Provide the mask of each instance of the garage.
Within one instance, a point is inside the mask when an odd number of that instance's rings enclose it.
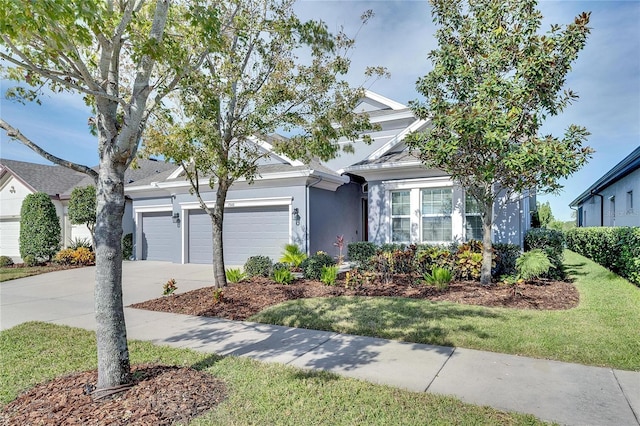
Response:
[[[20,224],[20,220],[17,218],[13,218],[9,219],[0,219],[0,255],[9,256],[15,259],[20,257],[19,246]]]
[[[174,238],[176,225],[172,221],[171,212],[151,212],[142,214],[141,229],[142,227],[142,260],[173,261],[172,250],[175,250],[175,243]]]
[[[242,266],[248,257],[256,255],[262,255],[269,256],[272,260],[277,261],[281,255],[285,244],[289,243],[289,205],[280,205],[276,206],[238,207],[225,209],[223,238],[224,250],[224,260],[226,265]],[[203,210],[193,210],[189,212],[188,229],[189,263],[212,263],[213,248],[212,239],[212,226],[210,217]]]

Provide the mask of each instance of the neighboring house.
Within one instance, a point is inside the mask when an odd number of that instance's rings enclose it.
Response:
[[[577,209],[577,226],[581,227],[600,226],[640,226],[640,205],[638,204],[640,196],[640,146],[600,178],[579,196],[569,204],[571,208]]]
[[[95,184],[92,179],[86,175],[61,166],[53,165],[45,165],[6,159],[0,159],[0,255],[10,256],[16,260],[20,259],[19,242],[20,220],[20,212],[23,200],[28,194],[43,192],[49,195],[54,205],[61,224],[61,241],[63,246],[68,246],[71,241],[81,238],[91,238],[91,234],[85,225],[72,225],[68,217],[68,204],[71,192],[75,187]],[[138,160],[139,168],[128,170],[125,177],[126,181],[130,183],[149,175],[154,174],[170,169],[174,170],[176,166],[152,160]],[[133,232],[133,221],[131,213],[131,201],[128,200],[123,221],[124,234]]]
[[[241,266],[251,255],[267,255],[277,262],[286,243],[294,243],[310,254],[321,250],[337,257],[337,248],[333,245],[338,235],[344,235],[345,243],[360,241],[440,244],[481,238],[481,223],[477,210],[461,188],[440,170],[426,169],[404,146],[403,139],[408,133],[426,128],[428,122],[417,119],[407,107],[370,91],[355,110],[369,114],[372,122],[379,125],[380,129],[372,133],[372,144],[354,143],[354,153],[342,153],[339,157],[325,163],[304,164],[273,153],[268,141],[256,141],[269,157],[259,165],[259,175],[251,185],[243,179],[235,182],[228,193],[225,212],[223,241],[225,263],[229,266]],[[133,212],[135,220],[135,255],[137,259],[162,260],[180,263],[212,263],[212,227],[210,218],[201,208],[195,196],[190,193],[190,186],[178,169],[139,181],[125,188],[126,194],[133,199]],[[536,205],[533,197],[523,196],[512,200],[500,200],[507,204],[496,221],[493,240],[521,244],[523,236],[530,224],[530,209]],[[215,198],[215,191],[210,189],[208,179],[202,179],[200,186],[205,202],[212,202]]]

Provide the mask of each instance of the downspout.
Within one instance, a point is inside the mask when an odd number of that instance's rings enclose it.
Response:
[[[580,218],[578,216],[578,212],[577,208],[574,209],[570,204],[570,209],[574,211],[575,213],[576,211],[576,219],[575,224],[577,228],[580,220]]]
[[[592,196],[596,196],[600,197],[600,227],[604,227],[604,198],[602,194],[597,193],[593,190],[590,192]]]
[[[317,181],[311,184],[307,183],[305,186],[305,207],[306,211],[305,218],[305,228],[306,226],[305,232],[306,236],[305,237],[305,253],[310,256],[309,249],[309,237],[310,239],[309,224],[310,211],[309,206],[309,194],[310,188],[320,183],[324,179],[320,176],[318,176]]]

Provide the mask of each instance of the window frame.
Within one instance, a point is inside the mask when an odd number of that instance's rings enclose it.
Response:
[[[470,195],[464,190],[464,202],[465,200],[464,209],[464,237],[467,242],[475,238],[470,238],[469,233],[469,222],[468,218],[471,217],[476,218],[480,218],[479,237],[475,239],[481,241],[483,240],[483,233],[484,233],[479,203]],[[477,207],[477,211],[470,212],[468,207],[470,199]]]
[[[449,243],[454,241],[453,221],[454,199],[453,187],[449,186],[445,187],[435,186],[433,187],[424,187],[418,188],[419,192],[419,218],[420,240],[421,243],[437,244],[440,243]],[[450,203],[450,207],[447,214],[443,213],[424,213],[424,197],[425,191],[442,191],[447,191],[449,196]],[[449,225],[449,239],[439,239],[431,240],[425,239],[424,230],[425,218],[429,219],[436,218],[444,219],[448,218]]]
[[[396,189],[389,192],[390,202],[390,239],[392,243],[407,243],[411,242],[411,189]],[[404,214],[394,214],[394,195],[392,195],[398,193],[406,193],[408,197],[408,213]],[[408,240],[400,239],[396,240],[394,236],[394,219],[408,220],[408,229],[406,232],[408,236]],[[403,233],[406,231],[402,231]]]

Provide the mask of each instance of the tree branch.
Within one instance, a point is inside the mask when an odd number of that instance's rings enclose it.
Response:
[[[0,128],[6,131],[8,136],[18,141],[48,160],[54,163],[88,175],[96,181],[98,177],[98,173],[94,170],[86,166],[61,159],[49,153],[33,142],[18,130],[2,119],[0,117]]]

